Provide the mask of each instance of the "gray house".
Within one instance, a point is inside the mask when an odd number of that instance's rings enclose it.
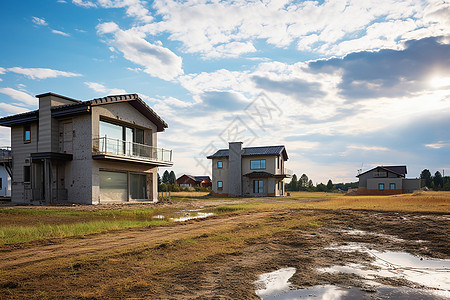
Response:
[[[284,189],[284,179],[291,176],[286,174],[285,169],[285,163],[288,159],[287,151],[284,146],[276,146],[250,147],[242,148],[242,142],[229,142],[229,149],[222,149],[207,157],[212,160],[212,191],[213,195],[222,196],[283,196],[285,192]]]
[[[359,186],[357,191],[358,195],[390,195],[395,194],[410,193],[421,188],[421,180],[417,178],[415,179],[406,179],[407,170],[406,166],[377,166],[377,167],[357,175],[359,179]]]
[[[1,118],[0,125],[11,127],[12,179],[12,202],[21,203],[74,203],[95,204],[107,202],[119,202],[143,200],[157,201],[157,169],[161,166],[172,166],[172,150],[157,148],[157,133],[163,131],[168,126],[150,107],[135,94],[119,95],[84,101],[80,101],[52,93],[47,93],[36,96],[39,100],[39,109],[34,111]]]

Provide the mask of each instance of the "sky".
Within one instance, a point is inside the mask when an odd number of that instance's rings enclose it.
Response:
[[[230,141],[241,141],[247,146],[285,145],[289,158],[286,167],[298,176],[305,174],[316,184],[331,179],[334,183],[355,181],[358,170],[367,170],[378,165],[408,165],[408,177],[416,178],[424,168],[450,175],[450,1],[387,0],[371,1],[293,1],[283,0],[245,1],[193,0],[189,1],[97,0],[3,0],[0,4],[0,117],[37,109],[36,95],[51,92],[82,100],[135,92],[168,123],[168,128],[158,135],[158,147],[173,150],[174,170],[176,174],[211,175],[211,164],[206,158],[218,149],[227,148]],[[0,127],[0,145],[10,145],[10,128]]]

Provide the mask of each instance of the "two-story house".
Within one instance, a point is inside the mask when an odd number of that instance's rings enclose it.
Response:
[[[284,178],[291,177],[285,173],[285,163],[288,159],[287,151],[284,146],[276,146],[250,147],[242,148],[242,142],[229,142],[229,149],[222,149],[207,157],[212,160],[212,191],[213,195],[226,196],[282,196],[285,194],[284,187]]]
[[[84,101],[80,101],[52,93],[47,93],[36,96],[39,100],[39,109],[34,111],[1,118],[0,125],[11,127],[12,177],[12,202],[21,203],[77,203],[92,204],[144,200],[157,201],[157,169],[161,166],[172,166],[172,151],[157,148],[157,134],[169,126],[136,94],[113,96]]]
[[[410,193],[421,188],[421,179],[406,178],[407,170],[406,166],[378,166],[374,168],[357,175],[359,179],[359,186],[357,192],[358,195],[389,195],[406,193]]]

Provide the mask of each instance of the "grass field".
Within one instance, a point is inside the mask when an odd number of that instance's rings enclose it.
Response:
[[[134,227],[163,226],[170,224],[169,218],[175,216],[177,212],[183,210],[183,205],[195,205],[202,208],[205,201],[209,201],[206,210],[216,214],[237,213],[244,213],[254,211],[265,211],[287,209],[328,209],[332,210],[349,209],[355,209],[412,212],[429,212],[450,213],[450,192],[438,192],[428,191],[409,194],[386,196],[345,196],[341,194],[323,193],[293,192],[289,197],[261,199],[231,198],[221,198],[207,197],[205,192],[185,192],[171,193],[172,201],[177,207],[164,206],[160,207],[152,206],[148,207],[113,209],[90,210],[91,206],[75,210],[65,207],[60,208],[54,207],[45,209],[37,207],[7,208],[0,209],[0,244],[18,243],[42,239],[74,237]],[[166,219],[162,220],[153,219],[157,215],[164,215]],[[227,200],[224,205],[222,200]]]

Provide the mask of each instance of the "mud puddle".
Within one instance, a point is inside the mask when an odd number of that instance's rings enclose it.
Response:
[[[214,215],[214,213],[208,212],[203,212],[202,213],[203,209],[197,209],[193,210],[184,210],[178,213],[181,214],[182,214],[182,216],[173,218],[170,218],[171,221],[178,222],[182,222],[194,219],[206,218],[210,216]]]

